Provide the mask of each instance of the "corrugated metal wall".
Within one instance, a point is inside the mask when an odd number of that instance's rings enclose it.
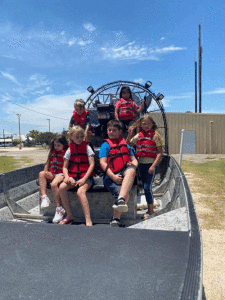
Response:
[[[219,114],[179,113],[165,113],[167,122],[169,147],[169,153],[174,154],[178,154],[180,150],[181,129],[190,130],[194,130],[196,139],[196,154],[225,154],[225,114]],[[161,118],[158,113],[152,113],[151,115],[156,122],[159,127],[163,127],[163,123]],[[163,131],[160,130],[163,137],[164,135]]]

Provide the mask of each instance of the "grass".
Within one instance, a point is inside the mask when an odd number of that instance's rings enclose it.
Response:
[[[0,159],[0,173],[4,173],[16,170],[23,167],[25,163],[28,164],[32,162],[32,160],[26,157],[21,157],[19,160],[14,158],[11,156],[1,156]]]
[[[196,163],[188,161],[182,161],[182,169],[184,173],[193,173],[194,187],[192,194],[197,193],[201,194],[200,200],[199,204],[206,208],[206,212],[202,212],[198,213],[198,217],[203,221],[202,224],[203,228],[210,229],[224,229],[225,219],[225,184],[224,186],[225,178],[225,159],[220,159],[218,160],[208,161],[204,163]],[[192,187],[189,188],[192,190]]]

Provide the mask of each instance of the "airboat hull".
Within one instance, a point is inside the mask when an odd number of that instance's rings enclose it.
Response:
[[[35,187],[38,168],[43,166],[37,166],[0,175],[2,207],[0,211],[0,217],[2,221],[0,224],[2,268],[1,277],[3,299],[29,299],[110,299],[120,298],[125,299],[201,299],[202,291],[202,249],[200,231],[194,206],[190,191],[183,173],[174,159],[170,158],[169,165],[164,179],[159,186],[155,186],[155,195],[161,195],[162,207],[153,218],[143,221],[137,219],[137,223],[125,228],[111,228],[106,224],[97,224],[90,229],[83,225],[73,226],[60,226],[47,223],[23,222],[15,222],[11,209],[18,209],[18,206],[12,207],[12,198],[16,196],[14,203],[26,210],[25,203],[32,209],[32,198],[35,206],[39,188],[31,194],[28,193]],[[24,194],[25,198],[19,199],[19,191]],[[18,178],[18,186],[14,186]],[[11,205],[9,209],[6,201]],[[13,182],[8,179],[14,178]]]

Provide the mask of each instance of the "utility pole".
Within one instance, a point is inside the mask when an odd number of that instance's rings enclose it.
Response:
[[[49,134],[50,132],[50,119],[46,119],[49,121]]]
[[[49,124],[49,146],[51,142],[50,129],[50,119],[45,119],[48,120]]]
[[[5,139],[4,128],[3,131],[3,135],[4,145],[4,149],[5,147]]]
[[[21,139],[20,126],[20,119],[21,115],[19,114],[15,114],[18,116],[19,130],[19,150],[23,149],[22,148],[21,143]]]
[[[197,113],[197,62],[195,62],[195,113]]]
[[[202,109],[201,93],[201,79],[202,63],[202,54],[201,39],[201,25],[199,25],[199,40],[198,38],[199,42],[199,66],[198,64],[199,70],[199,113],[201,113]]]

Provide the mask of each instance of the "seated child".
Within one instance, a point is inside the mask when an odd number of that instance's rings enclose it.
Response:
[[[121,89],[120,94],[120,98],[118,101],[115,106],[115,111],[114,116],[116,120],[121,121],[124,126],[124,131],[134,119],[136,114],[138,114],[139,115],[142,111],[144,107],[144,101],[139,108],[138,108],[136,103],[132,100],[132,94],[130,89],[129,86],[123,86]]]
[[[55,138],[50,145],[50,149],[47,161],[45,165],[44,170],[39,173],[39,181],[41,196],[41,209],[48,207],[50,204],[50,200],[47,195],[47,182],[51,182],[51,188],[54,198],[56,205],[56,211],[55,215],[53,219],[53,223],[57,223],[62,220],[63,216],[65,212],[61,205],[61,200],[59,194],[59,186],[63,179],[64,178],[63,173],[63,168],[64,156],[66,151],[68,147],[68,142],[64,136],[60,135]]]
[[[114,211],[112,220],[110,224],[113,227],[118,227],[120,224],[120,217],[122,212],[127,212],[128,208],[127,203],[129,199],[129,193],[132,187],[134,180],[138,163],[130,146],[127,145],[125,140],[121,138],[122,134],[122,125],[119,121],[115,120],[110,120],[107,125],[107,130],[108,138],[102,145],[99,152],[100,164],[103,170],[106,174],[104,180],[104,184],[114,197],[115,198],[115,202],[113,206]]]
[[[63,167],[64,179],[59,188],[59,192],[62,202],[67,214],[66,218],[59,222],[60,225],[71,224],[74,219],[71,205],[68,194],[68,190],[77,187],[77,195],[83,211],[86,223],[86,226],[92,226],[92,221],[91,221],[89,205],[86,193],[93,184],[94,157],[94,153],[93,151],[86,141],[84,141],[84,130],[79,126],[75,126],[69,130],[69,137],[71,141],[68,149],[64,157],[65,158]]]
[[[89,141],[90,142],[92,136],[92,132],[90,130],[91,126],[90,124],[89,113],[86,109],[85,111],[85,102],[81,99],[77,99],[76,101],[75,99],[73,115],[71,118],[69,125],[69,129],[73,127],[75,124],[75,126],[77,125],[84,129],[85,133],[85,140]]]

